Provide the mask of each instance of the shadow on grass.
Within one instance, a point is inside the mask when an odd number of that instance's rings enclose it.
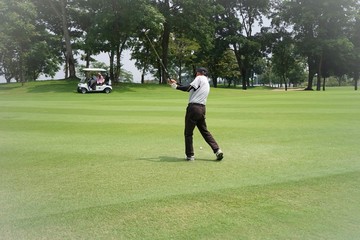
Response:
[[[169,85],[159,84],[148,84],[130,83],[117,83],[113,85],[114,90],[117,92],[136,92],[138,88],[139,89],[154,90],[155,90],[162,87],[167,88],[168,86]]]
[[[158,156],[158,157],[140,158],[136,160],[140,160],[147,161],[156,162],[188,162],[183,158],[174,157],[170,156]],[[196,158],[195,161],[202,161],[215,162],[219,162],[214,160],[208,159],[202,159]]]
[[[248,86],[246,90],[271,90],[276,89],[275,87],[265,86]],[[237,85],[236,86],[230,85],[231,86],[227,85],[218,85],[217,88],[224,89],[240,90],[244,90],[241,86]]]
[[[13,84],[12,85],[7,83],[5,84],[6,83],[0,85],[0,90],[7,90],[7,91],[15,89],[19,89],[23,86],[17,84],[15,84],[17,85]]]
[[[72,92],[76,93],[77,86],[78,82],[78,80],[58,80],[60,81],[54,80],[50,80],[48,81],[44,81],[32,83],[29,83],[28,88],[28,92],[31,93],[67,93]],[[25,86],[27,85],[26,83]]]

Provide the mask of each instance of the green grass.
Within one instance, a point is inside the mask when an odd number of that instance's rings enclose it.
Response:
[[[187,94],[165,86],[149,85],[120,85],[110,94],[75,94],[76,82],[66,81],[50,81],[33,83],[0,85],[0,239],[358,239],[360,235],[360,163],[359,148],[360,94],[350,88],[328,88],[326,92],[280,91],[252,89],[245,91],[238,89],[212,89],[208,100],[207,119],[209,128],[225,153],[224,162],[215,162],[212,152],[196,130],[194,138],[196,162],[184,162],[184,144],[183,135],[184,113],[187,103]]]

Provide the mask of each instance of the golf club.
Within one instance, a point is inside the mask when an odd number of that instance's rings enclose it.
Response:
[[[144,31],[144,33],[146,37],[146,38],[150,44],[153,50],[156,55],[156,56],[160,62],[160,63],[163,68],[165,73],[166,73],[168,80],[171,80],[170,76],[163,62],[155,48],[155,47],[150,39],[147,34],[150,30],[151,29],[148,29]]]

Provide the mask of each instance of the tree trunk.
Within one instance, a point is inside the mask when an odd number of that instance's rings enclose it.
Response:
[[[66,49],[66,55],[69,68],[69,78],[76,78],[75,63],[73,56],[71,43],[69,30],[68,28],[68,24],[66,10],[66,0],[61,0],[61,9],[62,15],[61,13],[62,21],[62,26],[64,37]]]
[[[306,90],[313,90],[312,86],[313,84],[313,78],[316,72],[313,61],[314,61],[312,57],[310,56],[308,56],[308,62],[307,60],[308,64],[309,71],[308,78],[308,84],[307,88],[304,89]]]
[[[181,85],[182,81],[182,63],[180,60],[179,67],[179,82]]]
[[[19,55],[19,66],[20,74],[19,72],[20,81],[22,85],[22,87],[25,83],[24,63],[23,58],[23,54],[22,47]]]
[[[66,51],[64,53],[65,62],[64,65],[64,72],[65,78],[66,80],[69,76],[69,68],[68,59]]]
[[[309,73],[308,80],[308,85],[306,89],[304,90],[313,90],[312,85],[313,83],[314,73],[310,74],[312,73]]]
[[[214,88],[217,88],[218,80],[217,82],[218,76],[214,75],[212,76],[213,84]]]
[[[117,44],[116,49],[116,59],[115,72],[114,76],[115,78],[115,82],[118,82],[119,81],[120,73],[120,67],[121,69],[120,63],[120,59],[121,55],[120,50],[120,44]]]
[[[114,49],[111,49],[110,56],[110,79],[111,79],[113,83],[115,83],[114,68],[114,57],[115,53]]]
[[[241,74],[242,85],[242,89],[245,90],[247,89],[246,73],[246,69],[247,68],[243,67],[243,63],[244,65],[240,51],[235,43],[234,45],[233,43],[233,47],[234,51],[238,66],[240,70]]]
[[[322,87],[323,91],[325,91],[325,87],[326,79],[327,78],[323,77],[323,89]]]
[[[145,79],[145,68],[143,68],[141,76],[141,84],[144,84],[145,83],[144,79],[145,81],[144,77]]]
[[[245,91],[250,85],[250,80],[249,82],[251,71],[251,64],[249,64],[249,61],[247,57],[246,56],[243,63],[244,73],[245,78],[243,82],[245,83],[245,89],[243,85],[243,88]]]
[[[289,90],[288,89],[287,80],[286,81],[286,76],[283,76],[283,80],[285,85],[285,91]]]
[[[89,68],[90,66],[90,59],[91,55],[89,51],[87,51],[86,54],[86,68]]]
[[[116,73],[116,79],[120,79],[121,77],[121,56],[123,51],[125,47],[127,37],[124,37],[124,40],[120,43],[122,44],[118,44],[116,56],[117,56]]]
[[[163,76],[162,78],[163,75],[161,63],[158,61],[158,67],[159,71],[158,72],[159,84],[163,83],[162,82],[162,80]]]
[[[321,90],[321,76],[318,72],[317,77],[317,81],[316,90],[319,91]]]
[[[317,78],[317,85],[316,90],[319,91],[321,90],[321,77],[322,73],[321,75],[322,71],[322,56],[321,54],[318,65]]]
[[[242,88],[243,90],[247,90],[247,80],[246,78],[247,72],[246,68],[244,68],[241,70],[242,84]]]
[[[358,83],[360,72],[356,72],[354,75],[354,83],[355,91],[359,90],[358,89]]]

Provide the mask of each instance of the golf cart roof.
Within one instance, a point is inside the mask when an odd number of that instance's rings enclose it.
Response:
[[[83,68],[82,71],[87,72],[105,72],[108,70],[101,68]]]

